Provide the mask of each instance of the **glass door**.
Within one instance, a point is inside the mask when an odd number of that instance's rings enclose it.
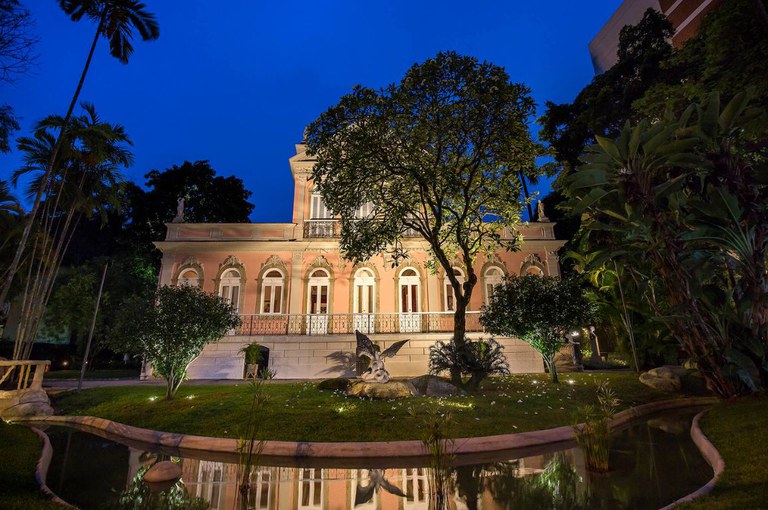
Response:
[[[420,281],[418,275],[414,269],[407,268],[401,272],[399,281],[400,289],[400,315],[399,319],[400,325],[400,332],[421,332],[420,299]]]
[[[307,315],[308,314],[307,334],[312,335],[320,335],[327,334],[328,330],[328,322],[329,300],[330,279],[327,272],[319,268],[313,272],[309,279],[308,288]]]

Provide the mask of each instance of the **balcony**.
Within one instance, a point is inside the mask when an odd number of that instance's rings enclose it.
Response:
[[[340,222],[337,220],[330,219],[332,220],[307,220],[304,224],[304,238],[332,238],[339,237],[340,229]]]
[[[421,312],[419,313],[348,314],[263,314],[241,315],[242,325],[230,334],[240,336],[281,335],[307,335],[311,336],[353,334],[355,330],[370,334],[380,333],[384,334],[403,333],[453,333],[454,319],[454,312]],[[478,332],[483,330],[480,324],[480,311],[466,313],[466,332]]]

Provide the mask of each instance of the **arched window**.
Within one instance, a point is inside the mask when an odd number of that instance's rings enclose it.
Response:
[[[276,269],[270,269],[264,276],[262,281],[261,304],[260,309],[262,314],[280,314],[283,310],[283,293],[285,286],[284,276],[280,270]]]
[[[400,332],[417,332],[421,331],[421,300],[420,294],[421,286],[421,281],[418,273],[413,267],[405,267],[399,274],[400,327]]]
[[[200,278],[198,273],[195,269],[191,268],[186,269],[182,270],[178,278],[178,286],[187,286],[200,287]]]
[[[535,265],[531,265],[525,269],[525,275],[528,275],[543,276],[544,274],[543,270],[539,267]]]
[[[330,298],[330,275],[326,269],[318,268],[311,272],[308,279],[307,300],[307,307],[309,334],[326,334],[328,329],[328,318]]]
[[[494,287],[503,283],[504,272],[497,266],[491,266],[484,272],[485,294],[485,303],[489,304],[493,294]]]
[[[236,269],[227,269],[222,275],[219,287],[219,295],[227,300],[237,310],[239,310],[240,303],[241,273]]]
[[[353,294],[353,308],[355,328],[361,332],[370,334],[374,332],[375,295],[375,277],[373,271],[368,268],[359,268],[355,273],[354,277]]]
[[[444,278],[443,286],[444,292],[444,311],[456,311],[456,298],[455,291],[447,274]],[[462,270],[454,267],[453,272],[460,284],[463,284],[466,279]]]

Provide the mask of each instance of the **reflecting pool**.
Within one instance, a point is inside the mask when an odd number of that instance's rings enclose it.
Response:
[[[455,457],[452,470],[440,476],[428,467],[428,459],[391,459],[387,461],[260,458],[258,466],[246,471],[236,456],[188,454],[160,450],[144,445],[126,445],[71,428],[53,427],[47,429],[55,453],[48,474],[48,486],[63,499],[83,509],[142,508],[214,509],[387,510],[431,509],[437,507],[455,509],[657,509],[702,486],[713,474],[690,439],[689,430],[693,412],[674,412],[635,424],[616,433],[610,456],[611,472],[597,476],[587,471],[580,451],[568,442],[536,450],[500,452],[480,457]],[[183,473],[181,482],[159,494],[142,483],[141,476],[154,463],[168,458],[180,461]],[[242,484],[245,472],[250,473]]]

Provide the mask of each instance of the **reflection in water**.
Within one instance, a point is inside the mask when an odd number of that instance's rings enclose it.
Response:
[[[484,464],[457,466],[446,475],[444,508],[457,509],[643,509],[658,508],[703,485],[712,473],[687,436],[691,413],[635,425],[617,434],[611,454],[611,473],[595,476],[586,471],[580,450],[574,448],[511,460]],[[50,429],[55,455],[49,473],[49,486],[57,488],[60,496],[84,509],[119,508],[131,509],[152,508],[238,510],[238,464],[209,459],[181,458],[182,481],[164,494],[152,494],[141,481],[142,473],[162,456],[118,444],[92,435],[67,429]],[[255,466],[250,481],[246,509],[340,510],[436,509],[436,502],[430,495],[435,473],[428,467],[409,467],[382,469],[361,469]]]

